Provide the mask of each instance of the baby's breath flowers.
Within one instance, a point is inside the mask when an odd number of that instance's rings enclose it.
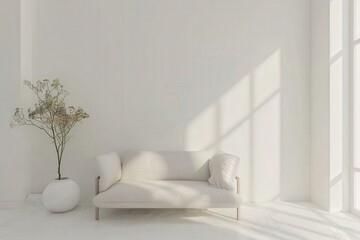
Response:
[[[21,108],[16,108],[12,118],[11,127],[20,126],[33,126],[43,131],[47,136],[51,138],[56,150],[58,165],[58,179],[61,179],[61,162],[66,143],[68,142],[71,136],[70,133],[71,129],[80,121],[89,117],[89,115],[80,107],[76,108],[72,106],[66,107],[65,99],[69,92],[63,89],[63,86],[58,79],[51,80],[45,79],[46,80],[38,81],[33,84],[32,82],[25,80],[24,84],[34,92],[37,98],[37,103],[34,104],[34,108],[30,108],[25,111]]]

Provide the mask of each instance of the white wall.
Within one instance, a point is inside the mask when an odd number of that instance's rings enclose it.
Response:
[[[311,0],[311,201],[326,209],[329,208],[329,160],[329,150],[330,146],[329,133],[330,127],[329,118],[330,114],[329,99],[330,90],[329,75],[329,65],[330,59],[329,54],[330,45],[329,37],[330,33],[329,22],[329,1]]]
[[[334,0],[328,1],[316,0],[312,0],[311,9],[311,129],[311,200],[320,206],[327,210],[334,211],[348,210],[349,206],[349,137],[349,19],[349,0]]]
[[[131,149],[184,150],[219,149],[239,155],[241,159],[242,193],[246,200],[262,201],[280,198],[288,200],[309,200],[309,156],[310,107],[309,57],[310,44],[309,1],[300,0],[196,1],[157,1],[39,0],[33,20],[32,78],[37,79],[59,77],[71,93],[68,100],[73,104],[83,106],[92,117],[74,130],[74,137],[70,142],[64,157],[63,175],[71,177],[80,184],[82,191],[82,200],[88,202],[93,194],[94,177],[96,173],[93,157],[111,149],[121,152]],[[37,134],[32,144],[32,192],[41,192],[47,183],[56,176],[55,157],[52,147],[45,137]]]
[[[26,136],[18,129],[10,129],[10,120],[15,109],[21,102],[20,71],[21,73],[20,46],[20,0],[1,0],[0,3],[0,113],[0,200],[0,207],[16,206],[22,203],[30,190],[30,160],[27,155],[29,151]]]

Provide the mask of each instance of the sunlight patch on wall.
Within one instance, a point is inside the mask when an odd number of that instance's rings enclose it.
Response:
[[[223,135],[228,133],[241,123],[245,118],[249,116],[250,112],[250,77],[251,76],[247,75],[240,80],[224,93],[220,98],[219,103],[220,103],[219,108],[220,134]]]
[[[331,130],[330,137],[331,137],[330,144],[330,158],[331,156],[330,165],[330,180],[334,179],[337,176],[342,173],[343,169],[342,164],[342,156],[343,152],[342,147],[342,133],[343,135],[342,126],[342,110],[343,112],[342,103],[342,93],[343,69],[343,65],[342,56],[335,61],[335,62],[331,64],[330,69],[330,107],[331,105],[330,114],[330,126]]]
[[[330,0],[330,33],[330,50],[329,48],[330,56],[329,63],[330,61],[330,80],[329,89],[330,99],[330,146],[329,148],[330,154],[329,179],[330,183],[329,189],[330,205],[330,211],[341,211],[343,204],[343,159],[343,90],[343,83],[345,80],[343,72],[343,0]]]
[[[275,95],[274,95],[262,105],[254,114],[253,119],[251,151],[252,151],[252,173],[253,177],[252,186],[249,187],[253,189],[252,199],[260,199],[263,201],[275,200],[281,194],[281,98],[280,93],[277,89]]]
[[[277,49],[266,59],[254,69],[254,85],[253,100],[254,104],[253,107],[256,108],[262,104],[278,90],[279,90],[281,82],[281,50]]]
[[[355,0],[354,5],[354,13],[359,13],[359,14],[354,14],[354,35],[353,39],[352,39],[354,43],[353,48],[353,66],[354,89],[354,107],[355,105],[354,114],[355,123],[354,132],[355,142],[359,142],[360,132],[359,124],[360,118],[360,111],[355,107],[360,105],[360,52],[360,0]],[[354,167],[360,168],[360,151],[355,148],[354,151],[355,156],[354,157]]]
[[[341,0],[331,0],[330,3],[330,58],[334,57],[336,54],[342,51],[343,45],[342,38],[343,34],[343,29],[342,25],[343,23],[342,19],[343,15],[342,16],[343,8],[343,1]]]
[[[207,107],[193,118],[185,127],[184,140],[186,150],[208,150],[215,151],[220,150],[239,155],[241,162],[240,172],[243,177],[242,190],[248,193],[247,199],[252,200],[261,201],[274,200],[280,196],[281,188],[281,74],[281,49],[276,49],[250,72],[241,78],[219,96],[209,103]]]
[[[206,149],[213,144],[217,140],[218,136],[218,127],[217,118],[218,114],[217,111],[217,107],[215,103],[212,103],[188,123],[185,127],[185,134],[184,138],[185,142],[185,149],[190,151],[193,150],[201,150]]]
[[[251,188],[253,188],[252,198],[257,199],[272,200],[279,197],[281,190],[281,102],[281,49],[277,49],[271,54],[260,64],[254,69],[253,76],[252,124],[252,165],[253,179]],[[269,187],[264,188],[265,185]]]
[[[354,14],[354,39],[352,40],[356,41],[360,39],[360,14]],[[356,13],[360,13],[360,0],[354,0],[354,5],[353,3],[354,8],[353,12]]]

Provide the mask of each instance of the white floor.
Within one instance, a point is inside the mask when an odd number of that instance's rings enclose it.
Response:
[[[82,206],[71,212],[60,214],[53,214],[44,209],[39,198],[27,202],[26,208],[16,209],[0,209],[0,240],[13,240],[30,239],[43,240],[100,239],[104,240],[111,239],[124,239],[128,240],[135,239],[159,240],[164,239],[168,240],[177,239],[219,239],[223,240],[232,239],[259,239],[296,240],[309,239],[313,240],[332,239],[360,239],[360,219],[348,214],[330,214],[320,210],[311,203],[292,203],[276,202],[257,205],[246,205],[241,208],[241,221],[233,220],[226,216],[235,217],[235,209],[201,211],[197,210],[100,210],[100,221],[94,221],[94,208]]]

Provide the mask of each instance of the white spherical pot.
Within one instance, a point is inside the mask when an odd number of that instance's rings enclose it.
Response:
[[[44,204],[47,209],[53,212],[64,212],[69,211],[73,209],[78,205],[80,197],[80,189],[76,182],[67,178],[59,180],[57,179],[48,184],[44,191],[42,195],[42,199]]]

